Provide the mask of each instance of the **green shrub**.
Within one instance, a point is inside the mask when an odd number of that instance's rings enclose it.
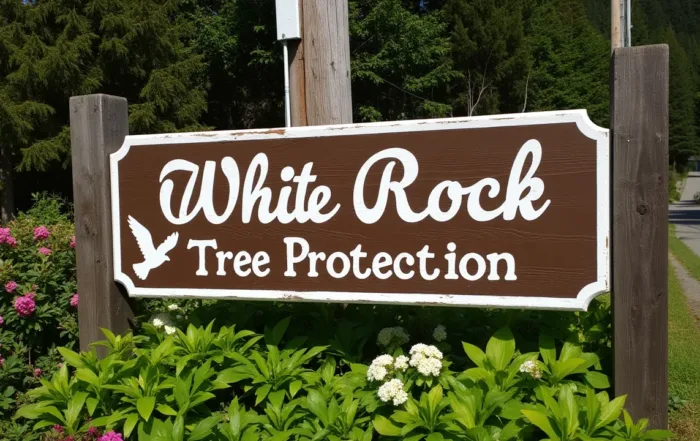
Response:
[[[610,385],[596,354],[585,350],[579,331],[571,334],[563,343],[542,332],[533,352],[521,351],[509,327],[496,330],[483,347],[466,342],[457,350],[440,350],[437,346],[418,343],[410,345],[407,332],[397,327],[382,333],[377,345],[389,349],[369,363],[356,362],[358,341],[339,326],[326,328],[327,345],[314,345],[314,338],[289,333],[295,320],[287,317],[260,333],[233,328],[189,325],[184,333],[164,315],[144,325],[139,335],[116,336],[105,330],[108,355],[99,360],[94,352],[79,354],[61,347],[66,362],[50,380],[41,378],[42,385],[28,393],[35,402],[23,406],[16,414],[17,421],[32,420],[33,433],[48,432],[47,439],[84,439],[107,433],[101,440],[177,441],[334,440],[369,441],[375,439],[418,441],[453,440],[640,440],[667,439],[669,432],[647,431],[644,419],[635,425],[623,410],[625,397],[611,399],[606,391]],[[450,329],[430,329],[440,341]],[[173,320],[186,319],[178,308],[172,307]]]

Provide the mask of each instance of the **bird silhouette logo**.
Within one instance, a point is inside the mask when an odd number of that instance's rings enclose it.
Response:
[[[133,269],[136,274],[141,280],[145,280],[151,270],[157,268],[170,259],[167,255],[176,245],[179,237],[177,232],[170,235],[156,248],[155,248],[151,234],[145,227],[131,216],[128,216],[128,224],[136,240],[140,250],[144,258],[144,261],[133,265]]]

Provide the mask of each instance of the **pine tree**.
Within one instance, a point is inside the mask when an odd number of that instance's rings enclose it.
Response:
[[[441,11],[411,11],[398,0],[359,0],[350,2],[350,24],[352,63],[351,67],[355,120],[362,121],[393,120],[450,116],[452,107],[446,102],[445,87],[450,81],[459,77],[449,58],[450,43]]]
[[[456,69],[461,73],[461,78],[453,82],[451,92],[455,114],[464,115],[491,114],[500,112],[520,111],[523,106],[524,96],[529,69],[529,59],[525,43],[523,23],[528,15],[532,2],[521,0],[448,0],[445,5],[445,11],[450,24],[452,36],[452,58]]]

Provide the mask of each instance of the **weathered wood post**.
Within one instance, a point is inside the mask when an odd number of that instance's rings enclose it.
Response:
[[[299,0],[301,10],[302,40],[291,42],[290,75],[291,115],[293,126],[340,124],[352,123],[352,112],[348,8],[348,0],[338,0],[330,2],[320,2],[316,0]]]
[[[76,238],[77,274],[80,297],[79,310],[80,350],[88,350],[90,343],[105,339],[99,328],[106,328],[116,333],[127,331],[134,316],[128,300],[114,281],[113,268],[109,155],[120,148],[128,131],[128,108],[127,99],[101,94],[74,97],[70,99],[70,117]]]
[[[669,50],[667,45],[647,46],[615,49],[612,56],[611,98],[613,225],[612,234],[614,333],[614,386],[616,395],[627,394],[627,408],[634,418],[648,417],[652,428],[666,428],[668,424],[668,193],[668,152]]]

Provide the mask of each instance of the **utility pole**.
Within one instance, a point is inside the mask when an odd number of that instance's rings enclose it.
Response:
[[[621,0],[611,0],[611,51],[614,51],[615,49],[623,46],[622,35],[622,25],[621,4]]]
[[[290,41],[290,86],[292,126],[337,124],[352,123],[352,117],[348,7],[348,0],[299,0],[302,40]]]

